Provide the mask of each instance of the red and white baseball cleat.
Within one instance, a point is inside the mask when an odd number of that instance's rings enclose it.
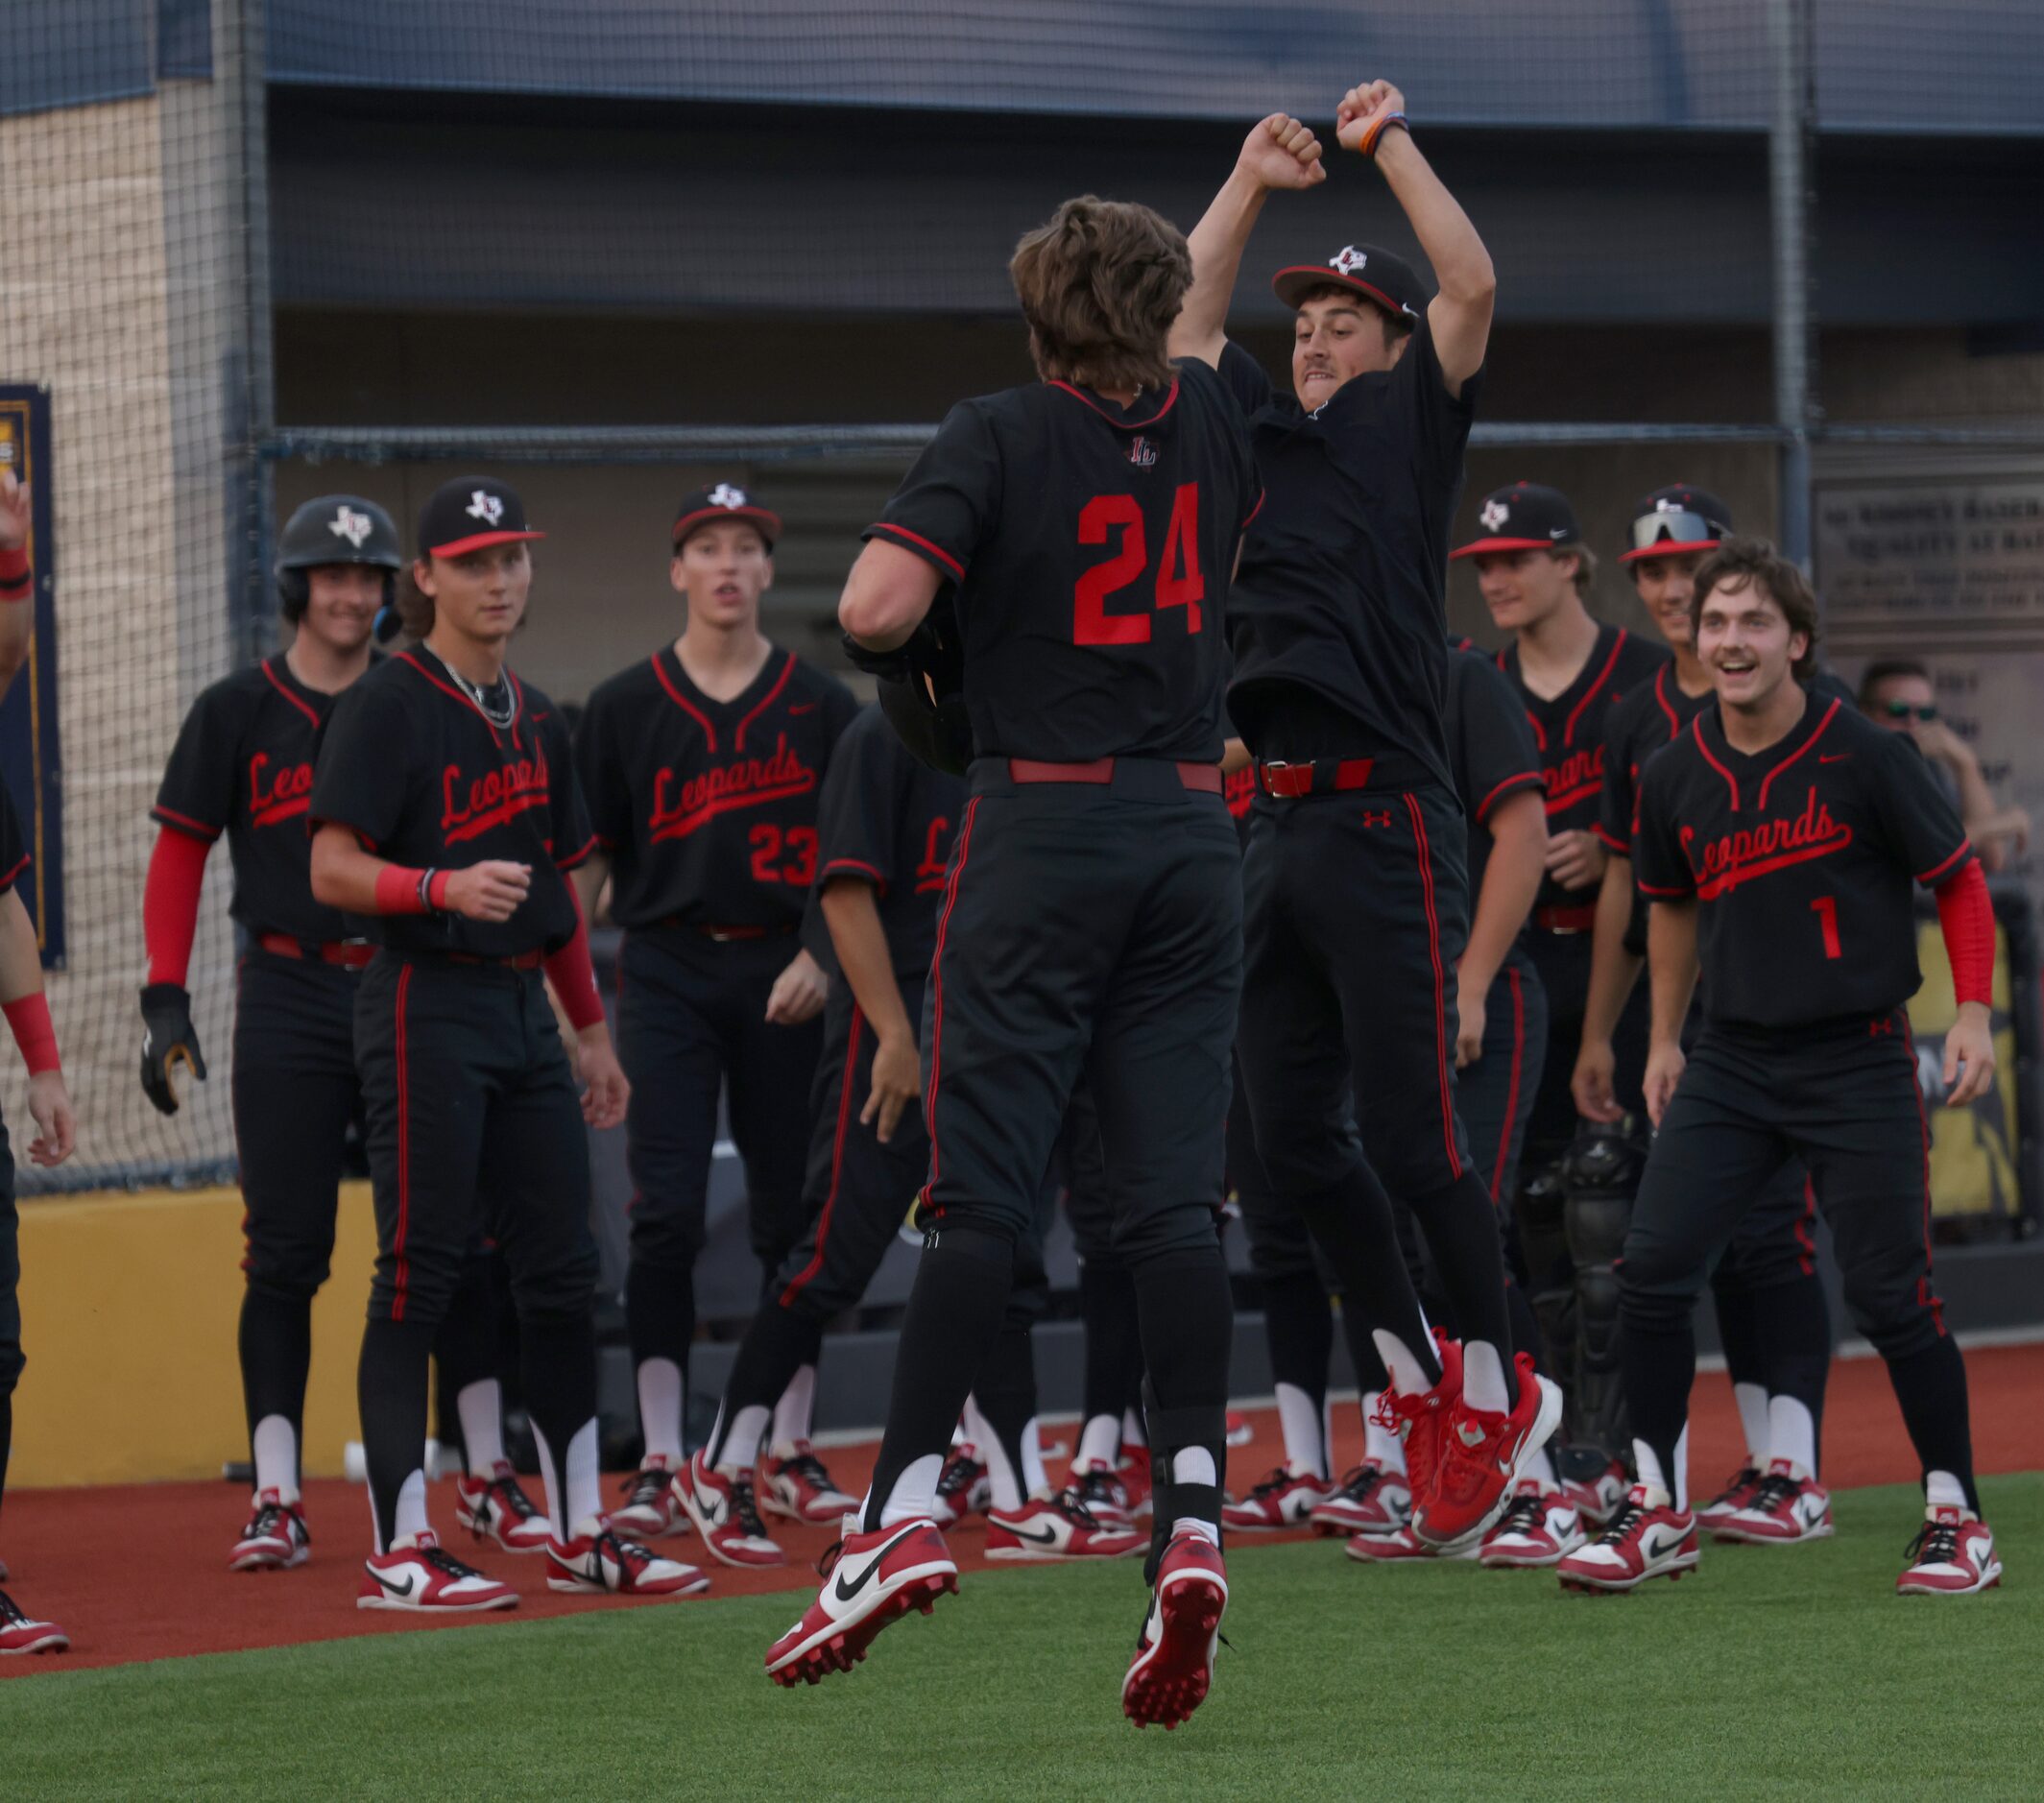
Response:
[[[991,1502],[991,1485],[987,1467],[971,1442],[960,1442],[951,1447],[940,1473],[931,1516],[940,1528],[956,1527],[971,1513],[984,1510]]]
[[[1606,1526],[1623,1505],[1630,1487],[1629,1475],[1622,1461],[1613,1458],[1591,1478],[1561,1476],[1559,1489],[1564,1498],[1575,1510],[1586,1527]]]
[[[368,1558],[357,1599],[358,1607],[445,1614],[507,1609],[516,1606],[518,1598],[511,1588],[461,1561],[441,1548],[431,1531],[394,1540],[387,1552]]]
[[[1461,1391],[1462,1364],[1460,1345],[1435,1331],[1442,1378],[1431,1390],[1408,1396],[1388,1388],[1382,1392],[1376,1413],[1377,1424],[1399,1437],[1405,1456],[1407,1485],[1414,1514],[1432,1501],[1437,1485],[1442,1435]]]
[[[757,1496],[759,1507],[768,1513],[814,1526],[833,1526],[857,1504],[858,1499],[840,1489],[807,1440],[792,1442],[785,1455],[767,1454],[759,1463]]]
[[[1503,1516],[1481,1541],[1479,1557],[1484,1567],[1492,1569],[1527,1569],[1554,1565],[1584,1543],[1585,1537],[1579,1515],[1558,1489],[1546,1488],[1535,1479],[1520,1479]]]
[[[1026,1502],[1017,1510],[988,1510],[985,1556],[992,1560],[1022,1561],[1123,1557],[1147,1548],[1150,1537],[1125,1521],[1101,1521],[1094,1517],[1071,1490],[1050,1498]]]
[[[1312,1511],[1332,1494],[1328,1480],[1313,1474],[1296,1471],[1287,1465],[1276,1468],[1242,1500],[1223,1505],[1220,1523],[1227,1529],[1254,1532],[1279,1531],[1306,1527]]]
[[[935,1523],[926,1518],[873,1531],[854,1532],[836,1547],[822,1588],[800,1621],[768,1649],[764,1668],[775,1682],[788,1688],[799,1682],[815,1683],[832,1671],[849,1671],[884,1627],[915,1609],[930,1614],[938,1596],[957,1591],[957,1571]]]
[[[1562,1587],[1586,1592],[1627,1592],[1650,1578],[1664,1575],[1675,1580],[1698,1563],[1696,1522],[1693,1511],[1674,1509],[1665,1491],[1635,1484],[1624,1506],[1599,1535],[1560,1561],[1557,1572]]]
[[[1069,1470],[1067,1487],[1097,1521],[1128,1524],[1134,1521],[1133,1499],[1127,1485],[1113,1468],[1101,1462],[1075,1460]]]
[[[1703,1530],[1714,1534],[1736,1514],[1750,1505],[1755,1499],[1765,1478],[1765,1473],[1758,1467],[1749,1465],[1741,1468],[1719,1494],[1695,1513],[1697,1525]]]
[[[1120,1450],[1118,1473],[1129,1495],[1132,1519],[1154,1514],[1154,1485],[1150,1448],[1144,1445],[1124,1442]]]
[[[1372,1460],[1350,1470],[1309,1516],[1311,1527],[1322,1535],[1376,1535],[1395,1533],[1409,1523],[1412,1496],[1403,1474],[1388,1472]]]
[[[674,1470],[663,1454],[648,1456],[637,1473],[621,1481],[624,1503],[608,1517],[614,1527],[641,1540],[685,1531],[687,1524],[682,1495],[686,1476]]]
[[[1458,1546],[1447,1548],[1434,1547],[1420,1539],[1408,1524],[1387,1534],[1355,1534],[1345,1544],[1346,1555],[1359,1562],[1374,1564],[1473,1561],[1479,1556],[1479,1543],[1474,1539],[1466,1540]]]
[[[1416,1505],[1412,1526],[1420,1537],[1436,1545],[1451,1545],[1486,1532],[1502,1514],[1524,1463],[1547,1442],[1559,1423],[1563,1401],[1557,1384],[1536,1373],[1530,1356],[1522,1352],[1513,1358],[1519,1384],[1518,1400],[1510,1412],[1471,1409],[1464,1393],[1456,1398],[1440,1440],[1441,1454],[1434,1494]]]
[[[524,1493],[509,1460],[497,1460],[492,1478],[482,1478],[464,1474],[456,1478],[456,1517],[479,1541],[492,1540],[509,1553],[536,1553],[545,1551],[552,1532],[548,1521]]]
[[[1912,1562],[1898,1577],[1896,1588],[1899,1595],[1971,1595],[1999,1586],[2003,1571],[1989,1527],[1970,1510],[1946,1505],[1928,1508],[1925,1522],[1906,1551]]]
[[[637,1542],[620,1534],[602,1518],[591,1532],[562,1541],[549,1541],[547,1551],[549,1588],[559,1592],[647,1597],[683,1597],[698,1595],[709,1588],[709,1577],[697,1568],[654,1554]]]
[[[1159,1725],[1171,1730],[1189,1719],[1209,1694],[1220,1623],[1230,1596],[1221,1551],[1202,1534],[1184,1531],[1170,1540],[1158,1565],[1149,1611],[1122,1688],[1122,1711],[1137,1726]]]
[[[1245,1416],[1234,1409],[1225,1410],[1225,1447],[1235,1448],[1249,1444],[1254,1439],[1254,1428]]]
[[[67,1650],[71,1643],[63,1629],[57,1624],[33,1619],[4,1592],[0,1590],[0,1655],[52,1653]]]
[[[683,1483],[683,1496],[687,1514],[712,1556],[731,1566],[756,1568],[786,1563],[785,1551],[766,1532],[756,1506],[751,1473],[726,1474],[709,1466],[706,1448],[691,1455]]]
[[[301,1505],[297,1500],[286,1504],[275,1488],[259,1492],[254,1499],[254,1513],[230,1553],[229,1571],[285,1570],[304,1564],[309,1556],[309,1536]]]
[[[1774,1460],[1749,1503],[1709,1529],[1719,1541],[1761,1545],[1794,1544],[1832,1536],[1834,1529],[1827,1491],[1789,1460]]]

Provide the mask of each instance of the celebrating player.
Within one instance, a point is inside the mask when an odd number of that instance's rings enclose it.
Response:
[[[589,1160],[584,1125],[613,1126],[624,1113],[628,1086],[611,1048],[577,901],[566,875],[592,844],[562,721],[505,666],[505,651],[525,612],[532,571],[523,504],[505,484],[475,476],[445,484],[425,502],[402,609],[420,643],[367,673],[337,701],[319,748],[309,805],[314,899],[360,917],[380,947],[359,981],[354,1024],[378,1229],[378,1253],[358,1382],[375,1538],[359,1595],[360,1606],[446,1612],[512,1607],[516,1593],[444,1551],[429,1527],[422,1464],[428,1347],[485,1223],[503,1249],[517,1308],[523,1391],[540,1450],[545,1490],[550,1587],[637,1595],[687,1595],[708,1585],[695,1569],[654,1557],[605,1521],[599,1491]],[[582,1105],[541,975],[543,968],[577,1032]]]
[[[28,1106],[36,1132],[27,1150],[31,1163],[45,1168],[63,1163],[75,1147],[75,1119],[45,997],[36,933],[16,886],[30,864],[28,848],[7,786],[0,781],[0,1007],[29,1070]],[[12,1395],[24,1369],[19,1301],[18,1222],[14,1195],[14,1161],[4,1123],[0,1123],[0,1496],[3,1500],[12,1441]],[[61,1651],[69,1647],[68,1637],[58,1624],[34,1619],[0,1590],[0,1655]],[[0,495],[0,532],[8,528],[5,497]],[[0,1563],[0,1583],[7,1579],[6,1566]],[[0,545],[0,558],[14,547]]]
[[[1633,851],[1639,887],[1648,896],[1653,1032],[1645,1098],[1658,1129],[1623,1252],[1623,1374],[1640,1480],[1603,1536],[1561,1563],[1561,1581],[1583,1589],[1624,1590],[1697,1564],[1695,1523],[1686,1492],[1686,1413],[1695,1362],[1693,1310],[1708,1262],[1787,1156],[1802,1160],[1830,1223],[1854,1320],[1882,1355],[1924,1474],[1927,1514],[1897,1584],[1901,1593],[1969,1594],[1997,1584],[2002,1569],[1974,1487],[1964,1364],[1933,1286],[1928,1233],[1927,1135],[1905,1004],[1919,985],[1912,884],[1934,888],[1959,1004],[1941,1071],[1950,1106],[1965,1106],[1988,1089],[1996,1068],[1988,1013],[1995,926],[1984,877],[1959,821],[1912,747],[1865,719],[1846,701],[1807,692],[1816,634],[1816,602],[1800,571],[1761,541],[1730,539],[1706,558],[1694,577],[1694,641],[1718,699],[1643,771]],[[1700,971],[1704,1026],[1686,1058],[1680,1039]]]
[[[1218,369],[1249,414],[1269,499],[1245,539],[1230,631],[1237,671],[1228,708],[1257,763],[1260,790],[1244,870],[1245,966],[1238,1044],[1257,1141],[1276,1194],[1306,1218],[1387,1362],[1421,1537],[1439,1545],[1474,1538],[1496,1521],[1522,1465],[1551,1432],[1560,1398],[1512,1355],[1500,1239],[1487,1189],[1454,1108],[1456,1032],[1449,974],[1467,938],[1467,896],[1442,708],[1448,669],[1443,563],[1496,290],[1490,260],[1474,228],[1411,139],[1398,90],[1380,81],[1346,94],[1336,114],[1340,145],[1375,160],[1441,281],[1431,302],[1411,267],[1380,248],[1347,245],[1323,265],[1280,270],[1273,286],[1296,312],[1290,397],[1283,397],[1223,328],[1241,252],[1270,188],[1309,188],[1324,179],[1317,141],[1298,121],[1275,115],[1252,129],[1234,172],[1191,235],[1196,275],[1172,347]],[[1399,1252],[1386,1185],[1403,1195],[1422,1222],[1466,1339],[1437,1356]]]
[[[1817,1483],[1818,1430],[1832,1350],[1829,1310],[1811,1232],[1816,1202],[1804,1170],[1790,1160],[1747,1214],[1710,1275],[1716,1313],[1747,1449],[1745,1461],[1717,1497],[1698,1511],[1698,1525],[1719,1536],[1760,1544],[1785,1544],[1831,1532],[1828,1499]],[[1571,1088],[1583,1119],[1623,1129],[1624,1116],[1616,1094],[1638,1094],[1642,1071],[1617,1076],[1614,1029],[1631,995],[1645,952],[1646,905],[1633,881],[1632,829],[1640,772],[1654,754],[1677,737],[1713,701],[1711,675],[1695,653],[1689,613],[1695,568],[1732,529],[1729,508],[1707,492],[1678,484],[1649,493],[1636,509],[1629,546],[1622,556],[1641,601],[1669,643],[1673,660],[1610,708],[1605,721],[1602,786],[1596,830],[1608,854],[1598,902],[1582,1035]],[[1601,1232],[1584,1235],[1584,1243],[1617,1248],[1632,1200],[1623,1186],[1605,1186],[1605,1196],[1575,1198],[1580,1219],[1596,1213]],[[1599,1270],[1597,1294],[1607,1306],[1615,1296],[1615,1281]]]
[[[599,848],[575,877],[587,913],[608,874],[613,877],[611,917],[626,930],[619,974],[619,1052],[632,1085],[627,1155],[635,1190],[625,1305],[646,1452],[619,1521],[648,1534],[667,1531],[685,1502],[683,1439],[688,1351],[695,1331],[694,1264],[706,1241],[706,1203],[721,1089],[728,1087],[730,1131],[745,1166],[751,1242],[768,1284],[805,1232],[804,1167],[811,1119],[806,1111],[822,1044],[823,972],[795,937],[817,868],[817,798],[836,743],[856,709],[842,684],[771,642],[759,629],[759,600],[770,585],[781,518],[739,487],[723,482],[685,497],[672,525],[670,582],[688,606],[681,637],[594,689],[577,734],[576,757]],[[766,1506],[799,1520],[831,1521],[850,1505],[808,1446],[808,1407],[823,1316],[802,1312],[806,1339],[768,1449]]]
[[[4,695],[16,673],[27,661],[35,620],[34,594],[29,546],[33,518],[33,492],[10,469],[0,469],[0,695]]]
[[[971,793],[950,858],[931,970],[925,1119],[933,1144],[923,1200],[931,1223],[902,1326],[884,1437],[861,1516],[818,1599],[768,1653],[768,1671],[784,1684],[849,1668],[885,1624],[956,1586],[955,1568],[930,1514],[946,1444],[1005,1314],[1015,1256],[1082,1069],[1094,1094],[1122,1246],[1139,1290],[1157,1493],[1152,1605],[1123,1688],[1123,1711],[1139,1723],[1182,1721],[1205,1696],[1227,1588],[1219,1543],[1231,1291],[1213,1219],[1240,966],[1238,854],[1219,779],[1228,577],[1258,492],[1246,434],[1231,397],[1204,366],[1168,364],[1166,340],[1192,273],[1183,236],[1145,207],[1084,197],[1020,243],[1010,267],[1042,381],[955,406],[883,514],[848,580],[839,617],[864,661],[896,679],[930,666],[932,601],[954,584],[972,745]]]
[[[311,893],[306,825],[316,737],[337,698],[370,668],[374,625],[403,561],[395,525],[374,502],[337,493],[307,502],[294,513],[281,534],[276,572],[283,616],[296,630],[289,649],[213,684],[195,700],[178,737],[152,812],[159,827],[142,902],[149,964],[141,1081],[150,1101],[166,1116],[179,1110],[174,1071],[207,1076],[185,986],[209,847],[226,832],[235,879],[231,912],[250,941],[237,972],[231,1086],[245,1215],[244,1294],[237,1341],[254,1478],[253,1513],[229,1553],[230,1570],[292,1569],[308,1558],[309,1535],[301,1498],[302,1414],[310,1358],[312,1299],[329,1272],[345,1142],[363,1106],[352,1040],[357,979],[374,949]],[[445,1394],[456,1399],[468,1471],[461,1483],[462,1519],[514,1551],[542,1551],[545,1530],[503,1454],[500,1388],[493,1374],[488,1279],[475,1261],[435,1341]]]

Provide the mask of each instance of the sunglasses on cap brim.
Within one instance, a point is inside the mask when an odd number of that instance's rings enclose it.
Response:
[[[1676,554],[1714,546],[1729,535],[1729,527],[1692,511],[1659,512],[1635,518],[1631,527],[1631,547],[1625,555],[1626,562],[1644,557]]]
[[[1897,699],[1892,699],[1880,704],[1880,710],[1888,717],[1894,719],[1912,719],[1921,722],[1935,722],[1938,716],[1938,708],[1934,704],[1917,705]]]

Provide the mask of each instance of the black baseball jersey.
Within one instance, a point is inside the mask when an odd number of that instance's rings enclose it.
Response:
[[[1549,832],[1597,829],[1606,777],[1606,720],[1611,709],[1635,690],[1649,686],[1656,672],[1672,661],[1668,648],[1642,639],[1625,629],[1602,623],[1589,658],[1574,682],[1551,701],[1535,695],[1524,684],[1515,645],[1497,655],[1497,665],[1511,682],[1525,709],[1543,763]],[[1543,880],[1535,908],[1595,905],[1596,888],[1571,890],[1551,877]]]
[[[1222,751],[1228,590],[1241,531],[1261,498],[1245,423],[1227,388],[1207,365],[1185,359],[1165,396],[1144,392],[1127,409],[1065,382],[1041,382],[956,405],[866,537],[882,539],[923,558],[957,586],[956,609],[974,746],[980,755],[1077,762],[1117,756],[1218,762]]]
[[[314,901],[309,877],[310,836],[307,829],[316,741],[337,699],[300,684],[280,654],[213,683],[198,696],[182,724],[151,812],[157,822],[210,843],[226,831],[234,879],[230,915],[252,933],[278,932],[306,942],[328,943],[353,931],[341,913]]]
[[[1751,757],[1729,747],[1714,705],[1643,770],[1633,855],[1638,885],[1649,899],[1697,901],[1702,1005],[1709,1020],[1774,1028],[1887,1013],[1904,1003],[1919,986],[1913,884],[1941,882],[1971,853],[1964,830],[1913,744],[1865,719],[1847,701],[1811,697],[1798,723],[1783,740]]]
[[[602,683],[589,697],[576,733],[575,759],[600,847],[613,862],[613,919],[629,929],[673,919],[692,926],[782,928],[798,924],[818,865],[818,799],[834,748],[859,709],[845,685],[787,651],[774,648],[755,682],[730,702],[713,701],[691,682],[671,645]]]
[[[1491,844],[1487,822],[1491,809],[1512,793],[1545,786],[1542,763],[1521,701],[1487,653],[1464,638],[1455,641],[1450,663],[1445,722],[1454,785],[1468,825],[1466,860],[1471,911],[1479,899]]]
[[[0,895],[6,894],[29,868],[31,856],[24,829],[6,784],[0,781]]]
[[[481,923],[449,914],[348,917],[351,927],[396,950],[503,957],[557,950],[573,936],[577,913],[564,875],[593,850],[593,833],[579,791],[566,729],[546,697],[505,673],[516,705],[509,726],[496,728],[459,687],[434,654],[421,645],[400,653],[369,672],[338,699],[319,742],[310,799],[311,822],[348,826],[377,856],[407,867],[459,869],[495,859],[531,865],[531,888],[517,911],[504,923]]]
[[[825,781],[817,816],[820,838],[817,888],[832,877],[853,877],[872,884],[897,975],[920,979],[927,974],[933,954],[938,900],[944,884],[951,839],[968,794],[964,780],[929,768],[910,754],[878,707],[865,709],[843,734]]]
[[[1451,397],[1424,317],[1393,370],[1355,376],[1310,416],[1289,394],[1279,396],[1253,356],[1230,343],[1219,366],[1252,422],[1254,448],[1269,495],[1244,541],[1229,628],[1237,662],[1230,708],[1252,750],[1263,759],[1376,756],[1391,781],[1452,781],[1443,720],[1449,654],[1445,634],[1445,558],[1480,378],[1473,375]]]

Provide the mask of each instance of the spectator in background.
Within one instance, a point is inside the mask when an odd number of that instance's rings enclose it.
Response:
[[[2026,850],[2031,822],[2025,809],[1998,805],[1973,748],[1940,717],[1929,669],[1915,659],[1894,658],[1870,662],[1862,678],[1858,699],[1862,710],[1888,731],[1910,733],[1930,763],[1935,776],[1958,812],[1988,874],[2000,872]]]

